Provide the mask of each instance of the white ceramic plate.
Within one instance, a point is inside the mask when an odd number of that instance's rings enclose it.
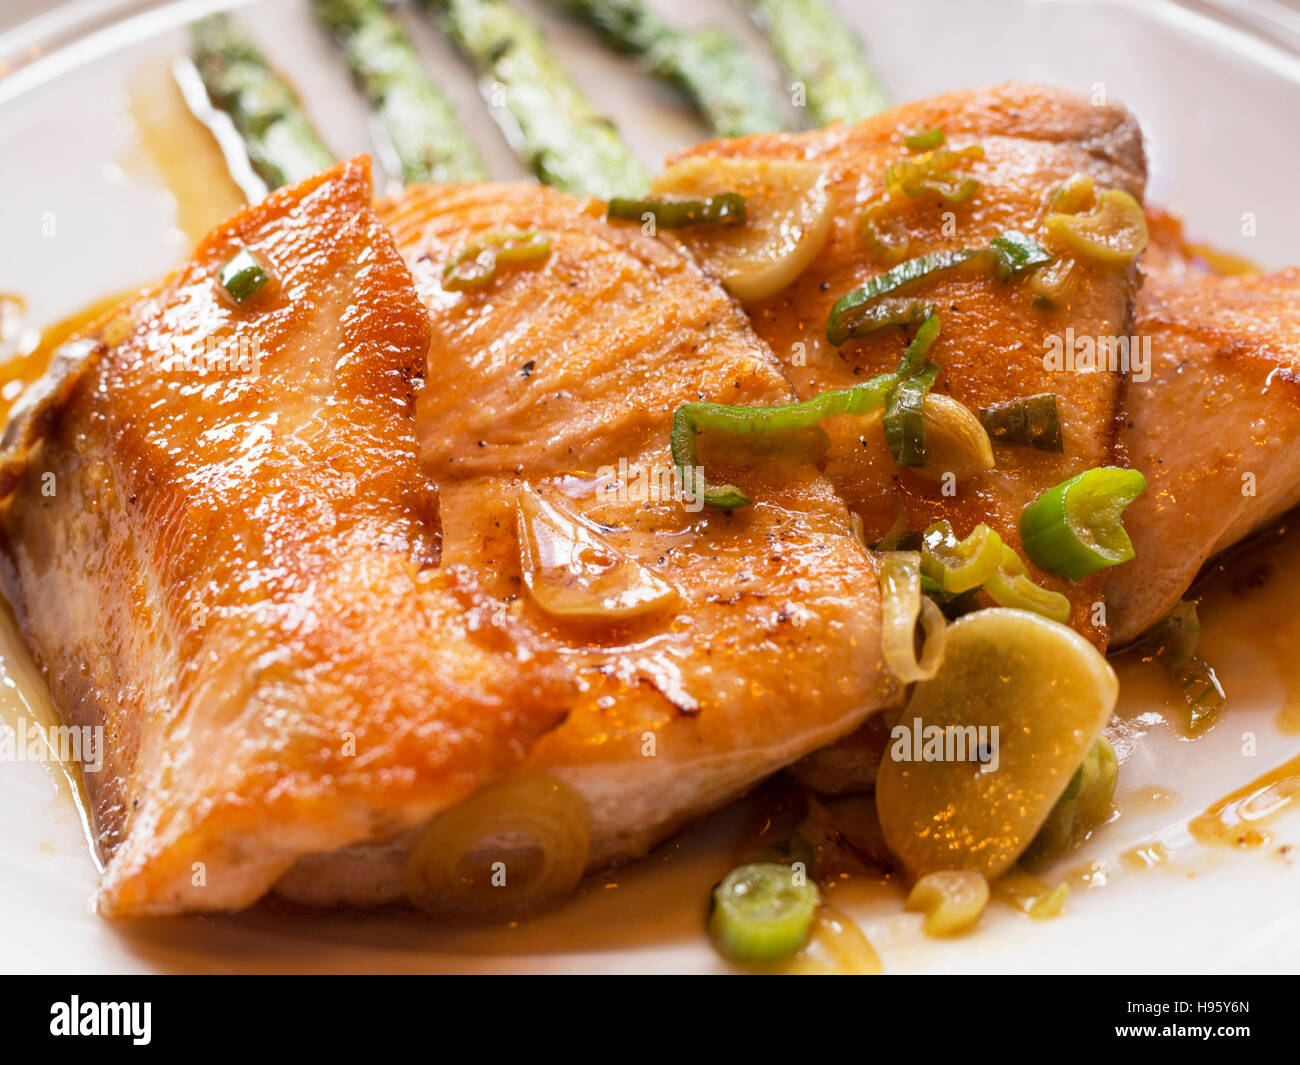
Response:
[[[1300,872],[1287,843],[1300,841],[1300,818],[1289,810],[1267,824],[1268,844],[1243,852],[1203,847],[1187,837],[1186,820],[1220,797],[1300,752],[1300,735],[1278,730],[1290,668],[1282,639],[1262,651],[1255,633],[1286,633],[1287,581],[1300,570],[1300,543],[1284,540],[1275,549],[1273,580],[1242,594],[1212,591],[1202,608],[1208,647],[1233,698],[1226,718],[1203,739],[1188,743],[1168,723],[1178,695],[1151,671],[1123,662],[1121,748],[1132,749],[1121,776],[1117,818],[1045,879],[1077,874],[1066,914],[1037,923],[1006,906],[992,906],[975,934],[950,942],[927,940],[891,888],[869,887],[835,893],[860,922],[891,971],[1275,971],[1300,969]],[[923,0],[840,1],[897,100],[1012,78],[1037,78],[1105,94],[1134,108],[1148,134],[1153,173],[1151,199],[1185,213],[1196,236],[1272,267],[1300,260],[1300,212],[1296,212],[1294,118],[1300,106],[1299,20],[1283,6],[1263,2],[1231,17],[1214,4],[986,0],[979,4]],[[367,971],[708,971],[724,969],[701,933],[708,888],[728,866],[728,847],[744,811],[732,811],[678,839],[639,867],[594,882],[566,909],[515,929],[455,933],[403,916],[305,915],[269,907],[238,917],[109,924],[88,910],[97,875],[76,805],[57,767],[13,760],[0,766],[0,971]],[[195,0],[166,5],[138,0],[79,0],[0,35],[0,57],[13,71],[0,81],[0,291],[24,295],[34,324],[53,321],[108,293],[150,281],[184,256],[188,241],[176,227],[177,203],[150,165],[131,115],[131,88],[185,50],[184,23],[224,4]],[[593,44],[587,33],[529,4],[581,84],[611,113],[648,164],[704,134],[680,100]],[[303,93],[337,154],[372,150],[365,114],[329,44],[311,22],[302,0],[265,0],[240,12]],[[435,76],[449,91],[499,178],[520,175],[465,68],[427,26],[412,18],[412,28]],[[750,46],[777,88],[782,83],[756,32],[726,0],[662,0],[655,5],[684,23],[730,25]],[[1159,837],[1172,857],[1150,871],[1137,871],[1122,853]],[[5,723],[17,722],[18,688],[0,684]],[[7,666],[10,679],[29,669],[16,657]],[[1254,236],[1242,235],[1245,215],[1254,217]]]

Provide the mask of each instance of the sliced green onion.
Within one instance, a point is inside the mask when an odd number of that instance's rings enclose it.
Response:
[[[904,190],[908,196],[915,198],[928,194],[936,194],[949,203],[962,204],[972,198],[979,188],[978,180],[968,175],[956,172],[949,174],[936,174],[909,184]]]
[[[897,297],[882,299],[862,309],[862,313],[855,318],[850,335],[855,338],[865,337],[890,326],[920,326],[936,312],[933,302]]]
[[[1123,265],[1132,262],[1145,248],[1148,242],[1148,232],[1144,209],[1132,195],[1120,189],[1108,189],[1097,196],[1092,210],[1087,215],[1057,212],[1047,215],[1043,222],[1043,230],[1056,244],[1073,252],[1106,264]]]
[[[945,136],[943,130],[937,126],[929,129],[919,128],[908,131],[904,134],[903,141],[908,150],[923,151],[939,147],[944,143]]]
[[[1196,603],[1182,600],[1148,637],[1148,643],[1156,647],[1155,658],[1179,681],[1190,712],[1190,729],[1194,732],[1200,729],[1222,710],[1226,702],[1226,694],[1213,668],[1196,653],[1201,632]]]
[[[1179,681],[1190,712],[1189,728],[1194,732],[1200,730],[1222,710],[1226,703],[1226,694],[1213,668],[1202,657],[1193,655],[1185,658],[1170,658],[1164,663]]]
[[[949,270],[987,254],[985,250],[959,249],[960,250],[934,252],[907,260],[872,279],[865,285],[840,297],[831,310],[827,328],[827,337],[830,343],[837,346],[841,345],[852,336],[860,319],[870,315],[865,309],[879,299],[939,272]]]
[[[930,679],[936,675],[942,662],[946,646],[946,618],[931,597],[922,594],[921,555],[913,550],[878,553],[881,596],[881,649],[886,665],[900,682],[906,684]],[[925,637],[921,658],[916,657],[916,626],[919,618]]]
[[[1056,305],[1063,301],[1074,286],[1077,263],[1073,258],[1063,256],[1030,274],[1028,281],[1029,286],[1036,294],[1039,301],[1044,301],[1049,305]]]
[[[913,199],[928,194],[936,194],[951,203],[963,203],[970,199],[979,188],[979,183],[975,178],[954,169],[964,159],[979,159],[983,157],[983,148],[978,145],[970,145],[961,149],[954,149],[938,147],[919,157],[899,159],[887,167],[884,173],[884,183],[891,193],[900,191]]]
[[[1134,549],[1122,522],[1122,512],[1146,489],[1146,480],[1140,471],[1115,467],[1099,467],[1088,470],[1049,489],[1024,508],[1018,525],[1026,555],[1043,570],[1078,580],[1097,570],[1125,562],[1134,557]]]
[[[485,287],[496,276],[499,266],[537,261],[547,256],[551,250],[552,238],[550,233],[539,231],[506,231],[488,234],[463,246],[444,267],[442,282],[444,288],[455,292]]]
[[[926,463],[924,413],[925,399],[941,368],[933,363],[901,382],[887,400],[882,423],[886,442],[900,467],[924,467]]]
[[[242,305],[250,300],[265,288],[273,280],[273,275],[269,267],[251,251],[245,248],[238,252],[222,266],[219,275],[219,282],[222,288],[236,305]]]
[[[874,200],[867,206],[860,224],[860,235],[876,259],[886,265],[895,265],[905,257],[911,240],[901,221],[891,209],[889,199],[885,197]]]
[[[1063,440],[1056,394],[1044,393],[979,409],[979,419],[993,442],[1010,446],[1024,446],[1055,453],[1063,452]]]
[[[1106,820],[1117,779],[1118,765],[1114,750],[1108,739],[1102,736],[1090,747],[1084,759],[1026,852],[1029,858],[1046,858],[1059,855],[1071,846],[1087,832]]]
[[[886,401],[882,424],[886,441],[898,465],[906,467],[924,467],[926,458],[925,451],[924,403],[926,394],[933,385],[941,368],[926,358],[929,349],[939,334],[940,322],[938,315],[932,313],[927,318],[910,344],[897,372],[899,383]]]
[[[906,508],[900,503],[898,513],[893,523],[882,539],[871,545],[871,549],[875,551],[891,551],[898,550],[901,539],[907,532],[907,517]]]
[[[1050,192],[1047,203],[1047,211],[1066,214],[1077,214],[1090,210],[1095,203],[1094,178],[1081,172],[1077,172]]]
[[[1028,270],[1048,264],[1054,257],[1028,235],[1016,230],[1005,230],[992,241],[989,249],[992,259],[994,274],[1003,282]]]
[[[1017,231],[1004,231],[986,248],[972,248],[933,252],[904,261],[872,279],[867,284],[840,297],[832,308],[827,324],[827,338],[832,345],[840,346],[852,336],[859,320],[870,313],[865,309],[883,297],[894,294],[932,275],[974,262],[987,264],[996,277],[1004,281],[1017,274],[1050,261],[1052,257],[1030,238]]]
[[[656,226],[669,229],[709,224],[735,226],[744,224],[746,220],[746,198],[740,194],[727,192],[701,200],[680,200],[613,198],[608,202],[607,218],[635,222],[643,221],[647,214],[652,217]]]
[[[793,866],[779,863],[757,863],[739,867],[728,874],[713,891],[713,908],[709,922],[711,934],[722,953],[737,961],[751,963],[779,960],[795,953],[807,942],[820,904],[820,893],[816,885],[803,875],[797,875]]]
[[[743,407],[701,402],[684,403],[675,410],[670,440],[673,459],[686,492],[708,504],[726,509],[747,505],[752,500],[736,484],[716,484],[705,477],[697,485],[698,453],[697,431],[706,429],[740,435],[757,435],[813,427],[825,418],[845,414],[862,414],[885,405],[882,421],[886,439],[900,465],[923,466],[925,462],[924,400],[940,369],[925,357],[940,330],[940,317],[930,313],[908,348],[896,374],[880,375],[852,388],[827,392],[808,400],[769,407]]]
[[[1071,606],[1067,596],[1041,587],[1030,578],[1024,563],[1013,549],[1004,544],[1001,563],[997,569],[984,583],[983,590],[999,606],[1023,609],[1035,612],[1063,624],[1070,620]]]
[[[698,466],[697,432],[700,428],[740,435],[760,435],[815,426],[824,418],[845,414],[861,414],[881,406],[897,384],[897,374],[883,374],[851,388],[827,392],[805,401],[768,407],[743,407],[701,402],[685,403],[675,410],[671,434],[672,457],[687,491],[711,505],[727,509],[747,505],[751,498],[735,485],[717,485],[704,478],[703,484],[695,485],[695,472]]]
[[[937,599],[945,595],[941,583],[934,579],[923,573],[920,579],[920,588],[921,594]]]
[[[949,521],[942,520],[931,525],[924,533],[921,561],[923,575],[936,583],[939,591],[948,595],[955,595],[978,588],[994,575],[1003,559],[1003,543],[1000,536],[986,524],[978,524],[967,537],[958,541]]]

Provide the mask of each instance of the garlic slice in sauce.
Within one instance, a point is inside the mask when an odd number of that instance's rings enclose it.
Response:
[[[566,508],[541,498],[530,484],[523,484],[517,496],[517,524],[522,572],[526,587],[536,603],[549,614],[559,617],[600,620],[627,618],[663,608],[676,601],[678,594],[673,586],[610,542],[603,534]]]
[[[950,473],[959,483],[994,467],[995,459],[988,434],[975,413],[967,406],[945,394],[930,392],[924,396],[922,416],[925,432],[925,465],[907,469],[926,480],[940,482]],[[864,433],[867,426],[882,426],[883,409],[877,409],[864,419]]]
[[[948,626],[943,664],[933,679],[918,682],[891,738],[876,781],[877,806],[885,842],[913,878],[944,870],[969,870],[993,879],[1006,871],[1029,846],[1110,716],[1118,694],[1118,681],[1106,660],[1088,641],[1067,627],[1028,611],[992,607],[966,614]]]
[[[739,226],[700,226],[678,231],[679,238],[691,248],[704,266],[736,297],[746,303],[768,298],[791,284],[810,264],[827,241],[833,215],[829,176],[815,163],[789,161],[701,157],[688,158],[668,168],[651,183],[654,195],[702,198],[730,191],[746,198],[746,224]]]

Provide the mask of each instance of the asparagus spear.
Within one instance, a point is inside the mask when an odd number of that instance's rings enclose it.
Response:
[[[407,31],[379,0],[313,0],[314,13],[342,48],[351,73],[367,97],[393,149],[406,182],[487,180],[487,172],[482,160],[446,98],[425,73]]]
[[[736,39],[717,29],[689,31],[676,28],[644,5],[643,0],[554,0],[570,14],[594,27],[608,44],[625,53],[639,57],[654,74],[685,92],[717,135],[728,137],[782,129],[785,124],[778,104]]]
[[[649,174],[629,150],[609,120],[600,115],[565,72],[548,47],[537,26],[502,0],[425,0],[445,11],[447,29],[459,49],[471,60],[489,87],[489,100],[495,105],[505,105],[517,128],[507,130],[521,159],[542,181],[577,194],[609,198],[619,195],[638,195],[648,186]]]
[[[814,122],[820,126],[838,120],[850,122],[860,120],[887,108],[889,100],[866,61],[863,42],[835,13],[828,0],[745,0],[755,19],[765,30],[772,48],[781,64],[795,81],[804,87],[806,102]]]
[[[213,105],[228,114],[244,143],[253,169],[271,188],[301,180],[331,165],[335,160],[307,118],[292,88],[271,70],[253,42],[226,15],[214,15],[198,21],[192,29],[193,60]]]

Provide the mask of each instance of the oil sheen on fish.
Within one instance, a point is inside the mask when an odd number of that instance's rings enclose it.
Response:
[[[413,405],[428,340],[428,323],[405,266],[371,210],[368,163],[347,163],[245,210],[209,235],[176,273],[99,324],[48,398],[12,424],[3,477],[7,589],[66,720],[104,729],[104,767],[85,776],[106,867],[98,904],[112,916],[239,908],[257,900],[300,855],[392,833],[426,818],[521,759],[531,742],[563,718],[568,698],[562,680],[541,668],[524,670],[471,615],[472,576],[440,567],[437,496],[416,462]],[[218,290],[219,269],[242,247],[262,255],[279,278],[275,290],[238,309]]]
[[[639,226],[605,222],[603,205],[530,184],[413,188],[380,211],[412,269],[432,325],[428,380],[416,407],[422,466],[440,490],[444,564],[479,573],[486,601],[509,616],[522,646],[569,669],[579,688],[564,723],[532,747],[524,769],[559,776],[585,796],[592,815],[594,865],[639,855],[687,817],[713,807],[859,722],[888,688],[879,655],[879,604],[874,572],[842,502],[797,440],[730,443],[712,472],[751,489],[756,505],[729,513],[638,489],[637,475],[668,476],[671,414],[680,403],[700,398],[743,405],[789,402],[794,394],[778,363],[728,296],[676,248],[643,234]],[[549,612],[524,582],[517,532],[517,499],[526,491],[597,534],[603,549],[630,559],[673,589],[661,608],[621,619],[566,617]],[[506,271],[484,289],[449,293],[441,283],[443,265],[468,244],[495,232],[548,232],[552,249],[543,260]]]
[[[1107,574],[1106,593],[1114,640],[1127,643],[1164,616],[1185,593],[1206,561],[1300,502],[1300,269],[1244,276],[1217,276],[1186,247],[1178,221],[1162,215],[1150,227],[1154,239],[1141,265],[1144,279],[1138,302],[1138,334],[1149,339],[1152,356],[1151,380],[1130,383],[1121,442],[1129,463],[1146,474],[1149,490],[1130,507],[1125,520],[1137,557]]]
[[[826,166],[833,179],[835,219],[825,248],[795,283],[771,299],[746,306],[757,331],[782,359],[801,398],[848,386],[898,366],[907,338],[896,326],[835,349],[825,338],[827,319],[835,300],[886,270],[873,257],[858,231],[865,205],[884,190],[883,171],[907,153],[902,139],[907,130],[941,128],[949,146],[982,145],[984,157],[962,165],[981,185],[965,204],[926,195],[909,202],[902,214],[910,240],[908,255],[986,245],[1005,229],[1034,233],[1050,192],[1076,173],[1087,174],[1102,188],[1120,188],[1142,199],[1146,166],[1138,126],[1128,111],[1045,85],[1012,84],[949,94],[891,110],[861,123],[801,134],[775,134],[706,142],[685,155],[804,160]],[[1057,394],[1066,446],[1062,456],[1024,448],[995,448],[996,468],[958,484],[954,493],[895,464],[878,427],[866,433],[860,421],[846,417],[826,426],[830,441],[824,468],[864,522],[868,541],[882,537],[895,521],[901,501],[912,531],[947,517],[960,536],[985,521],[1018,549],[1018,519],[1023,506],[1041,491],[1086,468],[1114,463],[1123,375],[1118,372],[1056,371],[1044,360],[1056,342],[1073,337],[1127,337],[1132,331],[1135,269],[1079,261],[1085,275],[1071,297],[1053,309],[1041,308],[1025,285],[980,274],[948,273],[920,283],[908,293],[933,302],[942,321],[942,333],[930,356],[943,367],[935,386],[973,409],[1048,391]],[[1107,630],[1094,606],[1101,598],[1100,574],[1075,583],[1030,569],[1036,579],[1072,598],[1074,627],[1104,646]]]
[[[781,370],[719,288],[664,245],[605,225],[584,203],[534,188],[417,190],[392,220],[421,289],[369,205],[369,169],[363,159],[279,192],[215,230],[177,272],[90,328],[10,423],[0,468],[5,587],[67,722],[104,728],[104,768],[86,779],[106,868],[98,906],[112,917],[244,908],[272,889],[305,902],[370,904],[402,898],[404,858],[423,824],[477,789],[510,774],[544,769],[567,777],[592,805],[593,866],[642,851],[678,824],[856,725],[879,700],[879,611],[874,574],[839,498],[797,448],[735,457],[767,502],[743,514],[699,513],[678,498],[643,502],[607,489],[622,460],[663,466],[673,405],[698,394],[760,403],[789,397]],[[538,608],[522,584],[516,500],[524,491],[582,531],[575,573],[639,573],[652,605],[615,624],[551,616]],[[475,234],[542,224],[555,235],[551,257],[470,294],[440,291],[438,263]],[[278,280],[241,308],[219,290],[220,267],[244,247],[264,258]]]

